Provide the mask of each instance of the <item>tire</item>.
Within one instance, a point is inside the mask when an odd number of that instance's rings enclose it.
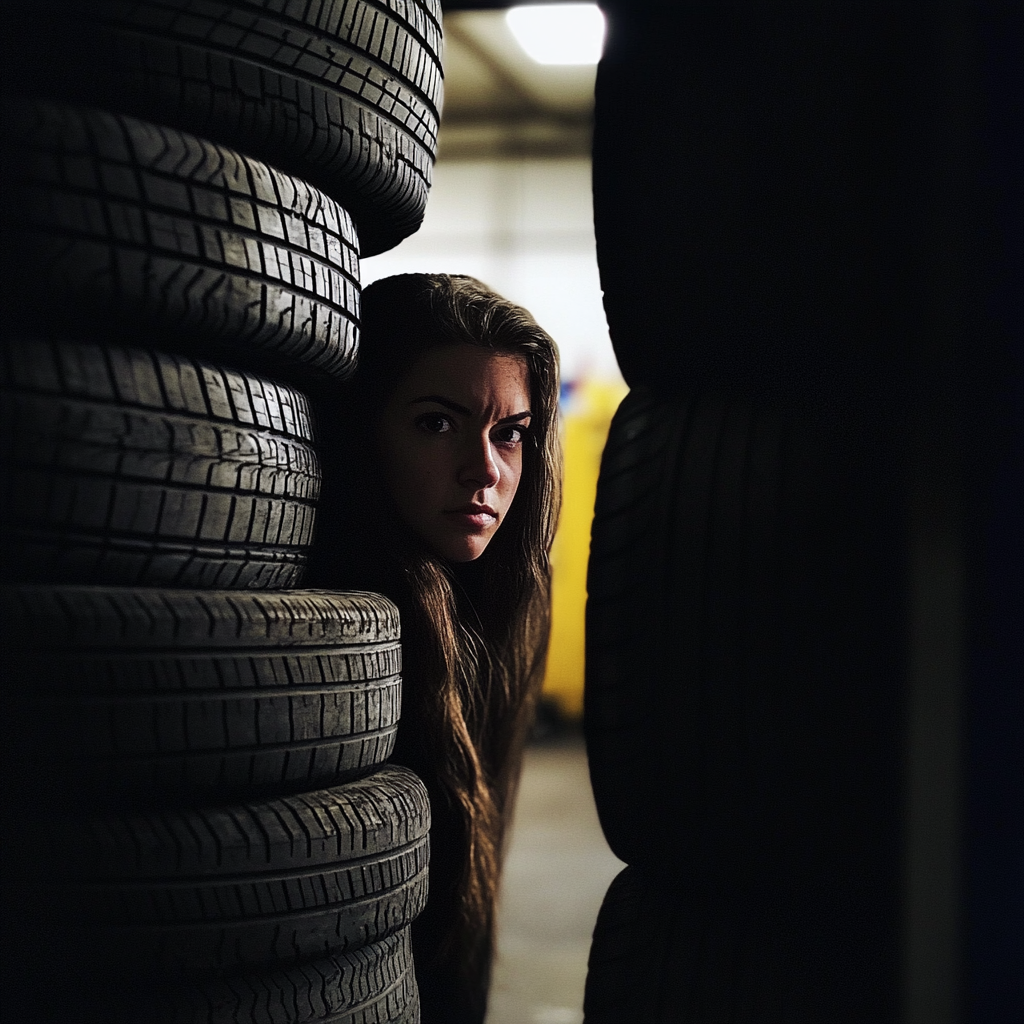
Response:
[[[8,927],[41,925],[42,940],[52,951],[75,950],[68,974],[111,979],[127,977],[210,978],[352,952],[402,931],[424,908],[427,891],[429,804],[424,786],[408,769],[387,765],[372,776],[327,789],[271,800],[134,814],[38,816],[11,844],[19,877],[8,883]]]
[[[259,377],[152,350],[14,339],[0,346],[0,489],[0,557],[5,581],[200,587],[283,588],[299,585],[311,542],[321,477],[306,398],[294,390]]]
[[[423,216],[436,150],[442,91],[440,7],[436,0],[213,0],[99,0],[47,16],[34,4],[24,4],[10,41],[10,89],[77,100],[173,126],[231,146],[316,185],[344,205],[355,216],[364,257],[388,250],[417,229]]]
[[[891,673],[881,615],[898,630],[901,611],[887,604],[875,526],[886,521],[867,502],[850,502],[850,495],[868,493],[863,450],[873,439],[808,425],[802,416],[723,396],[665,399],[636,388],[625,399],[613,421],[599,479],[588,582],[585,730],[595,800],[606,837],[616,855],[658,883],[646,906],[677,906],[672,938],[640,938],[639,958],[678,948],[664,974],[674,1010],[631,1019],[867,1022],[890,1018],[898,958],[888,925],[898,898],[898,844],[892,841],[899,807],[893,705],[899,682]],[[655,935],[654,916],[643,931]]]
[[[850,892],[818,879],[811,882],[811,892],[797,895],[795,908],[786,894],[775,893],[769,900],[734,878],[724,884],[707,885],[678,870],[656,874],[630,865],[613,880],[598,914],[589,957],[584,999],[584,1024],[620,1024],[624,1021],[642,1021],[646,1024],[728,1021],[732,1024],[806,1024],[821,1021],[860,1024],[899,1019],[892,1011],[880,1017],[877,993],[865,988],[864,978],[881,969],[891,970],[884,936],[875,935],[880,963],[867,952],[866,935],[835,934],[835,921],[848,919]]]
[[[38,101],[7,100],[4,106],[6,129],[2,223],[6,234],[5,285],[11,318],[28,333],[56,332],[108,343],[162,347],[222,358],[234,365],[301,381],[344,379],[355,368],[359,291],[357,242],[348,213],[310,185],[239,153],[176,130],[108,112]]]
[[[77,805],[149,806],[164,801],[202,802],[315,789],[367,774],[382,765],[393,749],[401,705],[400,651],[396,608],[378,594],[302,591],[270,594],[73,587],[0,589],[0,612],[12,628],[3,650],[6,668],[0,688],[6,710],[3,762],[13,785],[6,799]]]
[[[909,114],[892,99],[906,88],[901,69],[915,59],[910,39],[924,31],[833,13],[781,20],[767,7],[738,20],[728,8],[608,0],[608,41],[596,73],[592,168],[594,230],[605,316],[619,368],[627,384],[677,397],[691,390],[738,394],[829,418],[855,412],[882,381],[888,389],[907,371],[882,340],[891,329],[898,337],[918,329],[902,281],[916,264],[905,248],[916,226],[917,183],[930,173],[923,149],[904,151],[899,141],[922,114]],[[861,79],[856,68],[877,66],[879,78]],[[909,31],[906,51],[893,49],[900,31]],[[666,99],[686,94],[684,104]]]
[[[642,389],[631,391],[615,415],[602,462],[593,528],[588,582],[585,729],[595,798],[605,835],[616,856],[632,865],[675,864],[701,874],[743,857],[739,837],[756,832],[763,807],[764,773],[774,754],[751,743],[751,716],[775,714],[775,703],[799,698],[799,677],[788,678],[777,637],[792,595],[785,586],[782,516],[798,534],[807,508],[799,492],[799,447],[778,416],[723,399],[660,399]]]
[[[112,989],[90,1002],[92,1006],[75,1019],[90,1024],[205,1024],[333,1024],[418,1024],[418,1000],[408,927],[395,934],[354,951],[274,970],[173,986],[151,986],[143,991]]]
[[[671,1018],[665,1014],[666,962],[669,958],[673,909],[664,892],[650,888],[636,867],[627,867],[612,881],[598,914],[589,955],[584,1000],[584,1024],[621,1024],[625,1021],[642,1021],[657,1024],[689,1017]],[[685,979],[673,978],[677,985]]]
[[[807,1006],[797,985],[787,990],[784,983],[786,958],[780,946],[777,922],[763,923],[733,894],[718,894],[711,912],[708,892],[694,892],[681,877],[672,882],[628,866],[612,881],[598,915],[589,957],[584,999],[584,1024],[620,1024],[624,1021],[642,1021],[649,1024],[727,1020],[736,1024],[759,1024],[764,1021],[796,1023],[831,1018],[801,1013]]]

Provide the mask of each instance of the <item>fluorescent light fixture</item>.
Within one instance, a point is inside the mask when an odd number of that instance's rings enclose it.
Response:
[[[510,29],[523,50],[537,63],[550,65],[582,65],[595,64],[600,60],[605,34],[605,22],[603,14],[594,3],[565,3],[561,4],[537,4],[513,7],[507,11],[506,18]]]

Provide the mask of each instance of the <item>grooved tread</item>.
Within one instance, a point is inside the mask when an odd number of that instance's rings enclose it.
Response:
[[[8,250],[9,308],[25,329],[102,333],[98,340],[126,337],[145,325],[164,347],[229,351],[233,363],[312,379],[346,377],[354,369],[359,305],[358,248],[349,213],[314,187],[250,157],[175,129],[104,111],[43,101],[6,98],[4,102],[5,138],[2,215]]]
[[[102,403],[139,412],[154,411],[170,416],[192,417],[266,431],[300,441],[312,442],[315,438],[309,403],[302,392],[254,374],[151,348],[126,347],[8,335],[0,346],[0,387],[28,395],[57,397],[84,403]]]
[[[440,12],[436,4],[402,0],[99,0],[53,17],[37,10],[22,15],[22,31],[14,36],[24,55],[11,48],[17,70],[8,74],[23,88],[44,94],[86,98],[97,105],[148,118],[224,142],[317,185],[346,206],[357,220],[364,256],[386,250],[417,229],[423,215],[436,147],[442,88]],[[32,66],[32,58],[45,54],[49,66],[44,74]]]
[[[657,398],[643,389],[633,389],[617,411],[603,458],[594,518],[588,582],[585,726],[592,784],[602,826],[612,849],[626,863],[642,865],[684,863],[693,871],[710,870],[739,854],[733,838],[758,806],[758,751],[750,750],[748,716],[774,684],[778,650],[776,617],[787,596],[780,575],[780,507],[793,496],[784,494],[786,426],[778,416],[714,396]]]
[[[369,772],[387,760],[393,749],[401,705],[400,648],[396,641],[373,650],[339,647],[315,652],[191,652],[187,651],[53,654],[40,649],[11,659],[0,687],[11,728],[1,756],[12,781],[24,776],[23,793],[56,792],[83,802],[180,800],[301,791],[333,784]]]
[[[41,814],[28,828],[23,840],[36,855],[32,866],[38,877],[16,887],[21,908],[41,907],[50,934],[72,943],[86,969],[182,977],[220,976],[250,966],[297,962],[337,952],[350,952],[402,930],[421,912],[426,899],[429,805],[424,785],[408,769],[387,765],[370,777],[294,796],[231,805],[51,819]]]
[[[117,581],[126,585],[155,583],[171,586],[273,590],[299,587],[302,581],[307,559],[305,543],[294,549],[228,544],[176,543],[169,537],[156,542],[109,531],[101,540],[87,534],[64,532],[54,544],[52,534],[24,529],[16,553],[5,569],[8,579],[31,579],[51,582],[90,580]]]
[[[134,1024],[143,1019],[149,1024],[390,1024],[417,1019],[411,1015],[418,1000],[408,927],[395,934],[349,953],[342,953],[275,970],[248,973],[222,979],[148,987],[143,991],[117,989],[88,1000],[89,1008],[79,1016],[83,1024]]]
[[[5,622],[4,642],[7,649],[33,650],[42,645],[53,651],[148,650],[193,648],[211,650],[318,647],[339,644],[372,644],[399,640],[398,610],[387,598],[373,593],[318,590],[264,592],[170,589],[99,586],[39,586],[0,587],[0,606]]]
[[[5,580],[175,585],[295,586],[311,539],[321,476],[316,453],[308,441],[252,425],[253,418],[283,422],[282,407],[293,427],[308,426],[308,410],[298,393],[255,377],[158,353],[88,346],[76,353],[72,344],[5,343],[0,378],[0,488],[2,495],[0,546]],[[209,416],[210,394],[222,400],[233,394],[242,417],[231,420],[225,407]],[[62,394],[55,365],[69,363],[84,373]],[[148,397],[145,405],[123,403],[115,396],[120,389]],[[206,414],[176,410],[186,392],[191,406],[207,408]],[[116,370],[130,370],[130,389],[119,388]],[[171,401],[163,384],[169,376],[177,388]],[[284,398],[275,411],[265,398]],[[21,388],[11,381],[29,380],[35,387]],[[203,390],[203,378],[220,387]]]
[[[9,782],[7,804],[62,801],[67,806],[150,806],[159,801],[204,801],[310,790],[366,774],[381,765],[392,753],[401,707],[401,657],[396,609],[381,596],[359,593],[294,591],[276,594],[75,587],[0,588],[0,616],[18,631],[4,635],[0,698],[6,710],[0,726],[0,764]]]

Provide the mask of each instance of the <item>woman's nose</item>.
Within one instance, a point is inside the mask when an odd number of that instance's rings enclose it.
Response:
[[[478,489],[495,487],[500,479],[500,469],[489,436],[473,441],[468,447],[460,472],[460,483],[473,486]]]

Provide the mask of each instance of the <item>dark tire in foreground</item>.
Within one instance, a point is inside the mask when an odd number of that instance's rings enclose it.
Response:
[[[584,1024],[622,1024],[627,1021],[662,1024],[675,1019],[688,1020],[689,1016],[671,1018],[665,1014],[666,991],[671,975],[664,967],[671,958],[671,926],[674,908],[664,892],[651,888],[636,868],[627,867],[612,881],[599,912],[589,956],[584,1002]]]
[[[35,100],[4,100],[2,226],[5,234],[4,287],[8,323],[28,331],[70,333],[106,343],[156,346],[229,359],[229,364],[302,380],[344,379],[355,367],[359,302],[358,247],[349,214],[316,188],[243,154],[167,127],[104,111]]]
[[[738,893],[718,893],[713,904],[709,892],[690,885],[685,877],[670,881],[628,866],[611,883],[598,915],[589,957],[584,1000],[584,1024],[622,1024],[627,1021],[660,1024],[726,1020],[740,1024],[762,1024],[766,1022],[807,1022],[821,1018],[802,1013],[802,992],[784,989],[785,942],[780,930],[750,911]]]
[[[820,908],[821,918],[809,929],[807,907],[794,908],[786,895],[776,892],[766,899],[742,878],[697,879],[680,872],[655,872],[629,865],[612,881],[599,912],[590,951],[584,1001],[584,1024],[677,1024],[681,1022],[728,1021],[733,1024],[804,1024],[826,1020],[850,1024],[870,1024],[895,1017],[877,1017],[877,1004],[863,986],[863,953],[857,948],[865,936],[833,933],[833,923],[847,915],[846,894],[816,880],[795,902],[807,897]]]
[[[722,394],[667,399],[634,388],[617,412],[604,454],[594,520],[588,583],[585,729],[595,801],[609,846],[649,882],[628,957],[624,951],[618,996],[627,1001],[655,983],[642,980],[655,970],[665,1001],[624,1019],[874,1023],[884,1019],[898,960],[888,922],[899,898],[895,832],[899,795],[892,708],[898,682],[888,670],[883,614],[898,629],[901,609],[886,605],[881,504],[849,501],[870,465],[860,461],[873,438],[820,424],[813,431],[801,413]],[[656,932],[673,905],[670,935]],[[623,1020],[613,1010],[593,1023]]]
[[[795,653],[778,647],[780,624],[793,621],[791,636],[801,636],[808,624],[795,609],[805,586],[800,565],[801,524],[811,511],[806,495],[806,448],[797,432],[774,413],[717,397],[662,399],[638,388],[627,395],[615,417],[603,457],[593,528],[588,582],[585,726],[592,783],[604,832],[614,853],[629,864],[687,865],[687,870],[716,870],[739,853],[735,840],[766,812],[764,785],[783,757],[800,756],[799,743],[811,742],[791,708],[808,680],[785,669]],[[751,715],[783,716],[779,747],[750,745]]]
[[[17,31],[7,30],[8,89],[79,100],[173,126],[237,148],[318,186],[346,206],[356,219],[364,256],[388,250],[417,229],[423,216],[436,150],[442,90],[440,5],[434,0],[138,0],[92,0],[51,10],[25,1],[18,6]]]
[[[10,338],[0,347],[0,492],[0,556],[6,581],[254,588],[280,588],[298,585],[311,541],[320,474],[306,398],[294,390],[259,377],[152,350]]]
[[[427,893],[429,806],[424,785],[406,768],[386,766],[368,778],[294,796],[235,804],[129,814],[38,816],[12,844],[7,888],[6,927],[38,928],[39,958],[74,950],[66,969],[81,978],[138,976],[208,978],[351,952],[400,932],[423,910]]]
[[[6,801],[60,800],[67,804],[153,805],[156,801],[203,801],[315,789],[366,774],[381,765],[392,751],[401,705],[400,652],[396,609],[381,596],[361,593],[301,591],[270,593],[86,587],[25,587],[0,589],[0,610],[9,631],[4,640],[5,671],[0,686],[5,712],[2,762],[12,783]]]

